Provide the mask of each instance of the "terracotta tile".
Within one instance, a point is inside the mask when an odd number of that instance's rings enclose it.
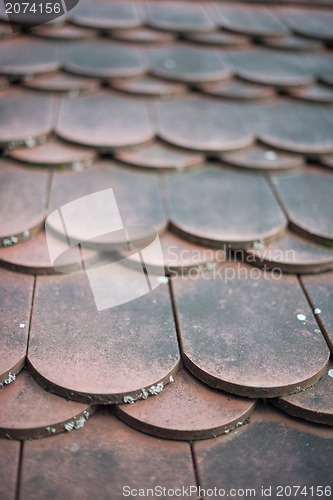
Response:
[[[7,75],[14,77],[21,77],[27,75],[31,75],[50,72],[58,69],[61,63],[62,56],[59,44],[34,39],[32,36],[22,36],[7,39],[1,42],[0,49],[0,74]]]
[[[116,409],[117,415],[127,423],[137,429],[159,437],[170,439],[204,439],[214,437],[232,429],[249,418],[254,408],[255,401],[237,397],[212,389],[195,379],[186,369],[182,369],[177,375],[174,382],[166,387],[164,392],[145,401],[140,401],[133,405],[119,405]]]
[[[245,125],[243,120],[236,107],[231,104],[220,103],[215,100],[207,98],[190,96],[191,97],[171,102],[162,102],[157,104],[157,109],[159,128],[159,134],[163,140],[177,146],[199,151],[214,152],[236,149],[248,146],[253,142],[254,138],[252,134]]]
[[[0,22],[0,40],[6,39],[6,38],[15,36],[13,32],[13,30],[12,26],[9,22],[1,21]],[[0,16],[1,18],[1,13]]]
[[[285,230],[286,220],[263,176],[255,176],[211,167],[202,170],[178,176],[170,176],[167,180],[170,216],[170,221],[175,230],[187,238],[201,243],[220,247],[224,243],[234,248],[245,248],[251,246],[254,241],[268,239],[279,236]],[[260,205],[256,202],[260,198]]]
[[[159,231],[163,231],[167,225],[167,221],[162,202],[157,179],[154,175],[129,171],[106,161],[98,163],[93,167],[82,172],[55,172],[51,191],[49,213],[60,207],[83,196],[110,188],[114,189],[114,194],[119,210],[123,226],[139,226],[152,227]],[[80,207],[77,214],[72,206],[72,213],[77,215],[75,225],[68,235],[81,243],[88,239],[89,227],[87,218],[80,215]],[[108,246],[108,242],[113,242],[112,235],[109,240],[104,234],[99,241],[96,237],[94,244]],[[57,225],[48,220],[49,227],[54,229],[58,233]],[[90,222],[95,225],[94,216]]]
[[[223,28],[239,33],[254,36],[281,36],[288,33],[288,29],[285,24],[280,21],[278,13],[274,8],[260,5],[249,5],[245,3],[236,5],[229,3],[222,2],[224,3],[215,2],[215,11],[217,15],[217,23]]]
[[[32,274],[53,274],[58,273],[51,261],[44,231],[41,231],[38,235],[23,244],[16,245],[0,249],[0,266],[22,272]],[[82,269],[82,262],[80,256],[79,248],[73,248],[69,251],[68,246],[58,237],[49,234],[48,237],[49,244],[58,255],[62,254],[61,261],[63,272],[72,272]],[[98,260],[98,256],[95,251],[85,249],[85,261],[87,265]]]
[[[291,34],[286,36],[280,37],[265,37],[260,40],[265,46],[274,48],[279,49],[294,51],[300,51],[319,50],[323,48],[322,42],[315,40],[309,39],[299,36]]]
[[[211,95],[227,99],[246,100],[259,100],[268,99],[274,96],[275,92],[273,88],[254,84],[250,84],[236,79],[225,82],[209,83],[200,85],[199,89],[203,92]]]
[[[207,32],[214,30],[216,26],[207,12],[203,4],[190,2],[190,1],[175,1],[151,2],[147,2],[148,17],[147,21],[149,25],[156,29],[176,32],[180,33],[193,32]]]
[[[323,155],[318,158],[319,163],[324,166],[329,168],[333,168],[333,155]]]
[[[63,99],[60,109],[59,118],[56,129],[58,135],[68,141],[109,151],[122,147],[127,147],[147,143],[152,140],[154,133],[149,118],[147,108],[144,102],[116,96],[109,93],[105,93],[92,96],[82,97],[76,100]]]
[[[197,43],[201,45],[214,45],[220,47],[246,46],[250,44],[250,39],[245,36],[239,35],[225,31],[220,30],[206,33],[196,33],[198,32],[184,34],[183,38],[191,42]]]
[[[291,225],[299,232],[306,235],[309,238],[324,244],[333,243],[333,225],[332,221],[333,205],[332,191],[333,185],[333,177],[329,172],[309,168],[293,176],[289,176],[273,177],[274,186],[288,215]]]
[[[333,363],[332,360],[329,364],[327,373],[317,384],[303,392],[274,401],[274,404],[291,415],[322,424],[333,425]]]
[[[32,377],[27,370],[22,370],[17,377],[14,383],[8,386],[0,389],[0,437],[6,437],[12,439],[28,439],[46,437],[66,430],[65,425],[81,428],[94,410],[95,409],[87,405],[67,400],[49,392],[39,385]]]
[[[333,314],[332,309],[333,287],[333,272],[315,276],[304,276],[301,278],[307,294],[316,313],[316,317],[323,330],[327,342],[333,355]]]
[[[67,40],[71,41],[76,40],[83,40],[93,38],[98,35],[98,31],[91,29],[84,28],[76,26],[70,24],[50,26],[44,24],[37,27],[32,30],[33,35],[39,37],[48,39],[61,40]]]
[[[291,170],[296,169],[304,165],[304,161],[302,157],[282,152],[283,151],[273,150],[260,144],[256,144],[248,148],[237,151],[226,153],[224,153],[220,156],[221,160],[229,164],[237,167],[266,172],[278,170]]]
[[[0,124],[0,147],[9,146],[18,146],[24,144],[31,146],[35,144],[39,141],[45,140],[46,136],[50,134],[53,125],[55,100],[51,97],[38,94],[29,91],[11,88],[0,92],[0,113],[3,118]]]
[[[257,119],[258,133],[260,140],[270,146],[292,152],[311,155],[322,154],[333,152],[333,119],[332,115],[326,106],[314,105],[306,103],[299,103],[295,101],[283,101],[268,106],[258,113]],[[315,127],[317,134],[312,134]]]
[[[178,368],[179,358],[177,339],[173,318],[168,286],[164,284],[147,294],[133,301],[108,309],[97,311],[88,279],[84,273],[56,277],[38,277],[30,337],[28,361],[36,379],[50,387],[55,393],[80,401],[94,403],[123,403],[125,396],[130,396],[134,400],[142,397],[142,389],[148,390],[159,382],[168,383],[170,375],[174,375]],[[104,272],[99,275],[100,285],[113,292],[109,274]],[[137,271],[124,268],[128,285],[137,277]],[[61,318],[57,315],[54,311],[61,311]]]
[[[100,2],[80,2],[76,8],[70,21],[80,26],[99,29],[131,29],[139,27],[142,22],[139,16],[139,13],[135,2],[129,1],[114,1],[110,2],[106,1]]]
[[[8,156],[16,160],[35,166],[45,166],[49,167],[53,166],[66,167],[70,167],[74,170],[79,170],[91,165],[97,156],[95,151],[61,142],[55,139],[52,139],[45,143],[31,148],[20,148],[8,150]]]
[[[152,488],[161,485],[167,489],[188,488],[195,483],[190,447],[187,443],[179,443],[156,439],[131,429],[111,415],[94,414],[82,430],[56,436],[51,439],[32,441],[25,443],[22,477],[21,497],[28,500],[47,498],[58,500],[65,498],[76,498],[78,495],[85,499],[95,496],[102,500],[122,500],[129,490],[136,489],[138,494],[141,489]],[[130,490],[128,495],[133,498]],[[125,485],[129,488],[123,490]],[[192,498],[197,498],[193,493]]]
[[[47,196],[47,188],[49,177],[49,173],[39,170],[28,170],[18,166],[12,161],[3,159],[0,163],[1,167],[0,172],[0,196],[2,208],[2,214],[0,226],[0,246],[10,246],[28,239],[41,228],[45,216]]]
[[[111,87],[126,93],[135,94],[150,97],[168,98],[174,95],[184,94],[187,90],[187,88],[184,84],[176,82],[165,81],[147,75],[142,77],[133,79],[115,79],[108,81]]]
[[[248,81],[260,84],[271,85],[278,87],[290,87],[304,85],[308,85],[314,82],[315,76],[310,68],[309,69],[300,55],[271,49],[258,49],[254,50],[234,53],[229,53],[230,60],[234,65],[238,76]]]
[[[221,55],[216,51],[199,49],[191,47],[185,47],[180,45],[169,48],[159,48],[151,51],[151,59],[150,72],[155,76],[167,79],[191,83],[197,83],[215,81],[231,78],[232,74],[232,68],[225,57]]]
[[[279,269],[285,272],[289,272],[298,273],[302,272],[307,273],[315,273],[325,271],[329,269],[333,269],[333,250],[324,246],[317,244],[290,231],[288,231],[282,238],[261,249],[252,249],[248,251],[247,262],[252,263],[261,267],[268,267],[275,270]]]
[[[18,473],[20,450],[21,444],[18,442],[6,440],[1,440],[0,443],[0,497],[5,500],[16,500],[16,484]]]
[[[65,70],[76,74],[96,78],[110,78],[133,77],[144,73],[148,67],[143,53],[135,48],[109,41],[98,39],[98,40],[82,42],[70,45],[67,52],[64,64]]]
[[[293,89],[288,90],[288,94],[295,98],[302,100],[316,103],[331,104],[333,103],[333,88],[329,87],[329,86],[317,84],[312,86],[301,89]]]
[[[113,39],[126,42],[137,43],[166,43],[171,42],[175,40],[174,34],[155,30],[147,27],[140,27],[140,28],[128,30],[112,30],[112,32],[108,35]]]
[[[303,36],[326,41],[333,41],[333,36],[332,26],[333,24],[333,14],[331,10],[318,7],[317,6],[315,12],[311,9],[292,6],[294,7],[284,7],[280,9],[280,12],[284,22],[295,32]]]
[[[117,159],[127,164],[139,167],[152,169],[165,170],[174,169],[181,170],[197,166],[203,163],[204,159],[203,155],[197,153],[193,153],[169,146],[161,142],[155,142],[150,145],[147,148],[132,152],[121,152],[116,155]]]
[[[0,77],[0,88],[1,90],[6,89],[10,86],[10,83],[7,78],[3,77]]]
[[[1,336],[1,350],[2,354],[0,360],[0,382],[7,385],[13,381],[15,377],[13,375],[17,374],[24,366],[25,360],[29,328],[30,312],[34,281],[33,277],[21,275],[0,269],[1,280],[0,285],[1,302],[0,300]]]
[[[49,75],[42,75],[25,81],[23,85],[34,90],[52,92],[61,92],[67,94],[71,97],[76,97],[81,94],[92,93],[98,90],[100,86],[100,82],[96,79],[92,78],[87,78],[76,76],[63,72],[59,72]]]
[[[211,386],[249,397],[270,397],[283,396],[308,387],[318,381],[326,371],[329,355],[327,346],[296,277],[277,274],[273,275],[238,263],[229,262],[222,267],[220,272],[205,273],[195,279],[182,277],[172,281],[182,344],[184,363],[191,372]]]
[[[296,497],[300,498],[311,491],[316,491],[317,486],[330,485],[329,479],[333,463],[330,451],[332,447],[332,431],[323,427],[306,424],[287,417],[269,408],[255,413],[250,424],[241,428],[227,436],[221,436],[215,440],[198,442],[194,444],[194,451],[197,463],[200,484],[204,489],[213,488],[222,489],[228,492],[232,489],[240,490],[242,497],[245,491],[257,498],[276,497],[280,485],[282,494],[291,492]],[[297,492],[293,485],[300,485],[299,492],[303,491],[303,495]]]

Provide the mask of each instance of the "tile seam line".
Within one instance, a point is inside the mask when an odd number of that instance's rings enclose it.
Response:
[[[182,339],[180,333],[180,325],[177,314],[177,310],[176,306],[175,297],[172,285],[172,279],[174,278],[169,278],[169,282],[168,284],[171,303],[172,312],[174,320],[176,332],[177,340],[180,355],[180,359],[181,365],[180,363],[179,371],[184,366],[183,357],[183,344]]]
[[[24,441],[20,441],[19,459],[18,463],[17,472],[16,487],[15,496],[15,500],[20,500],[21,495],[20,494],[22,477],[23,459],[24,445]]]
[[[33,313],[34,308],[35,296],[37,279],[37,275],[34,275],[34,280],[32,294],[31,300],[30,313],[29,326],[27,342],[26,357],[27,360],[28,358],[29,351],[30,339],[31,329]]]
[[[193,442],[189,442],[190,449],[194,474],[197,488],[199,489],[201,486],[200,478],[199,474],[199,470]],[[199,496],[197,496],[197,500],[203,500],[204,498],[205,497]]]

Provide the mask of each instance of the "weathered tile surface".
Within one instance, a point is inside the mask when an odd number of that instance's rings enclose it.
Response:
[[[130,1],[119,1],[103,2],[80,2],[71,18],[71,22],[84,27],[103,29],[131,29],[140,26],[141,22],[139,15],[134,2]]]
[[[194,32],[208,32],[214,29],[215,25],[211,18],[201,4],[187,1],[181,1],[176,4],[172,1],[154,2],[150,1],[147,5],[148,9],[148,21],[149,25],[156,29],[170,31],[174,31],[179,33]]]
[[[223,153],[220,157],[222,161],[234,166],[237,167],[262,171],[287,170],[292,170],[298,168],[304,164],[304,159],[300,156],[293,155],[269,148],[258,144],[256,144],[248,148],[245,148],[241,150],[227,153]]]
[[[18,475],[18,471],[20,454],[20,450],[21,444],[18,442],[6,440],[0,440],[0,497],[5,500],[16,500],[16,483]]]

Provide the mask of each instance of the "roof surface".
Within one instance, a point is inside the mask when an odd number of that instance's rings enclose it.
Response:
[[[40,26],[31,26],[32,19],[21,17],[22,30],[0,10],[0,203],[0,500],[77,499],[119,499],[127,496],[201,498],[232,496],[314,498],[331,496],[333,460],[333,196],[333,12],[331,0],[266,2],[108,1],[81,0],[69,13]],[[109,218],[114,202],[119,209],[120,217]],[[117,230],[105,235],[104,224],[111,224]],[[151,251],[160,240],[161,252]],[[117,244],[117,257],[109,251]]]

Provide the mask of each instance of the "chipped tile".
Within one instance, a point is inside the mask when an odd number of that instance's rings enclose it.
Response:
[[[322,244],[333,244],[333,222],[332,218],[333,208],[333,199],[332,195],[333,181],[333,176],[328,172],[312,168],[308,168],[293,176],[282,176],[273,178],[274,185],[293,228],[297,231],[309,238]]]
[[[130,165],[145,168],[163,170],[175,169],[183,170],[188,168],[195,167],[203,163],[204,157],[198,153],[193,153],[169,146],[161,142],[155,142],[147,147],[147,148],[132,152],[120,152],[116,155],[117,159]]]
[[[333,312],[332,308],[333,294],[333,272],[328,273],[315,276],[303,276],[301,279],[313,307],[314,308],[320,308],[321,313],[315,316],[321,326],[327,342],[333,355]]]
[[[328,373],[330,369],[332,370],[333,364],[331,361],[328,366],[328,371],[321,380],[318,381],[315,385],[300,393],[282,398],[274,401],[275,405],[284,411],[294,416],[299,417],[314,422],[329,425],[333,425],[333,379]]]
[[[21,490],[22,498],[29,500],[36,497],[36,481],[38,481],[38,498],[52,497],[57,500],[76,497],[79,490],[84,492],[85,499],[94,496],[102,500],[122,500],[127,493],[132,497],[131,491],[148,488],[152,491],[161,484],[165,489],[188,488],[196,483],[192,462],[190,447],[188,443],[179,443],[156,439],[133,430],[109,414],[95,414],[81,431],[61,434],[50,439],[32,441],[25,443]],[[194,493],[191,498],[197,498]]]
[[[277,274],[266,273],[239,263],[228,262],[222,267],[220,273],[215,272],[195,279],[182,277],[172,281],[178,320],[179,321],[184,363],[190,371],[210,385],[233,393],[250,397],[270,397],[283,396],[308,387],[318,381],[326,371],[329,355],[329,351],[296,277]],[[306,313],[306,321],[298,321],[296,314]]]
[[[81,97],[75,100],[63,99],[60,109],[56,132],[59,136],[68,141],[109,151],[122,147],[129,147],[150,142],[155,135],[150,121],[146,104],[142,101],[117,96],[110,93],[102,93],[94,96]]]
[[[55,393],[79,401],[95,403],[121,403],[126,395],[138,399],[142,388],[150,387],[160,381],[167,382],[170,376],[178,369],[179,357],[177,340],[168,287],[161,286],[149,293],[131,302],[98,312],[94,300],[87,278],[83,273],[58,277],[38,277],[37,282],[30,338],[28,360],[36,379],[49,386]],[[100,274],[100,284],[103,279],[104,290],[114,294],[119,293],[109,281],[109,273]],[[126,270],[127,286],[136,278],[136,271]],[[61,311],[61,317],[54,312]]]
[[[239,422],[243,422],[248,419],[254,409],[255,401],[236,397],[210,388],[195,379],[186,369],[182,369],[177,375],[174,382],[168,385],[159,397],[151,397],[146,401],[142,400],[131,406],[119,405],[116,409],[117,415],[128,424],[144,432],[167,439],[204,439],[216,436],[236,427]]]
[[[271,496],[275,497],[280,490],[284,493],[295,492],[295,496],[301,497],[319,486],[319,492],[323,484],[328,486],[333,462],[331,451],[332,445],[332,431],[319,426],[312,426],[289,418],[269,408],[257,410],[249,425],[243,427],[227,436],[221,436],[213,441],[203,441],[194,444],[194,452],[197,464],[201,487],[207,489],[216,487],[229,491],[234,488],[242,493],[248,491],[247,495],[263,498]],[[296,485],[300,485],[299,491],[303,491],[303,495],[296,494]],[[287,469],[287,475],[281,473]]]
[[[287,171],[297,169],[303,165],[304,165],[304,159],[299,155],[293,155],[269,148],[259,144],[255,144],[249,148],[245,148],[241,150],[227,153],[223,153],[220,157],[221,160],[226,163],[236,167],[265,172],[276,171]]]
[[[229,171],[225,169],[212,167],[179,176],[169,176],[167,180],[170,216],[170,221],[173,227],[182,235],[193,241],[220,247],[223,242],[234,248],[243,248],[251,246],[254,241],[268,239],[279,236],[285,229],[287,221],[277,202],[263,177]],[[260,198],[260,205],[256,202]]]
[[[82,417],[86,422],[86,416],[92,414],[94,409],[84,404],[66,400],[49,392],[38,384],[32,377],[27,370],[22,370],[16,378],[15,382],[7,387],[0,389],[0,436],[15,439],[26,439],[46,437],[64,431],[66,423],[74,423],[79,422]]]
[[[0,382],[15,380],[15,375],[23,368],[25,361],[29,328],[30,312],[34,281],[33,277],[21,275],[0,269],[1,282],[0,287],[1,301],[0,301],[1,335],[1,350],[2,354],[0,360]],[[20,327],[21,323],[26,326]]]
[[[174,46],[170,48],[159,48],[151,51],[151,59],[150,72],[155,76],[162,78],[190,83],[195,83],[216,81],[230,78],[232,75],[232,68],[226,58],[222,56],[216,51],[199,49],[186,46]]]
[[[159,132],[160,137],[167,142],[177,146],[203,152],[215,152],[236,149],[248,146],[254,141],[254,137],[244,122],[238,110],[234,105],[227,103],[221,103],[209,98],[191,96],[180,100],[165,102],[159,102],[157,105]]]
[[[83,42],[69,45],[64,64],[64,69],[72,73],[95,78],[112,78],[133,77],[144,73],[147,69],[147,65],[144,54],[136,48],[130,47],[119,43],[101,39]]]
[[[22,167],[10,160],[2,159],[0,162],[0,193],[2,208],[2,215],[0,225],[0,247],[7,247],[28,239],[35,233],[40,230],[45,218],[47,197],[47,190],[49,178],[49,173],[38,169],[33,170],[29,170]]]

